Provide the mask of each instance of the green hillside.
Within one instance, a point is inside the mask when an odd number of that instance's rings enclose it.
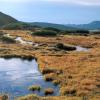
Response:
[[[17,22],[17,20],[12,17],[1,12],[0,13],[0,27],[2,27],[4,25],[11,23]]]

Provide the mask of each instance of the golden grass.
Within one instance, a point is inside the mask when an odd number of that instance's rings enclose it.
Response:
[[[45,89],[44,93],[46,94],[44,95],[49,95],[54,93],[54,92],[53,88],[47,88],[48,89]]]
[[[26,45],[22,45],[18,43],[14,44],[6,44],[0,43],[0,56],[3,57],[8,55],[27,56],[31,56],[37,58],[41,72],[46,68],[50,69],[51,68],[57,71],[55,72],[53,72],[53,79],[58,81],[59,83],[60,81],[60,92],[64,95],[63,93],[67,91],[67,93],[69,93],[74,90],[76,91],[75,94],[77,99],[73,99],[71,96],[72,99],[67,99],[70,100],[81,100],[80,97],[78,99],[77,96],[91,96],[91,99],[89,100],[99,100],[97,95],[97,90],[100,96],[100,90],[99,92],[100,86],[100,44],[100,39],[93,35],[91,36],[73,36],[65,35],[67,36],[49,37],[44,37],[32,36],[29,34],[27,33],[30,31],[22,31],[16,30],[18,31],[12,30],[13,31],[3,30],[5,32],[10,34],[11,36],[16,37],[20,36],[23,39],[28,41],[32,41],[36,43],[42,44],[45,43],[45,47],[44,45],[36,47],[29,45],[31,46]],[[81,52],[73,51],[69,52],[63,51],[55,51],[55,50],[51,48],[54,44],[58,44],[56,43],[61,43],[73,45],[78,45],[84,47],[90,48],[89,51],[85,52]],[[62,100],[66,100],[67,96],[62,99]],[[59,100],[60,96],[56,99],[54,100]],[[47,74],[51,74],[51,71],[50,73]],[[54,97],[49,97],[52,98]],[[94,98],[96,98],[97,96],[97,99]]]

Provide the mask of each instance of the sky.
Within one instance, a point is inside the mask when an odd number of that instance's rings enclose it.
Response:
[[[100,0],[0,0],[0,11],[9,15],[10,15],[20,21],[29,22],[46,22],[62,24],[81,24],[88,23],[94,21],[100,20]]]

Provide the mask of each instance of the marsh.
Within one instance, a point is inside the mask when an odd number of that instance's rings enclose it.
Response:
[[[53,95],[57,95],[59,94],[58,92],[58,88],[51,83],[49,82],[45,82],[41,73],[38,68],[38,66],[37,62],[33,59],[32,61],[25,60],[19,59],[21,58],[16,58],[8,59],[0,58],[0,91],[1,93],[5,93],[9,95],[12,98],[19,96],[21,96],[32,93],[35,93],[41,96],[44,96],[44,92],[42,90],[40,91],[35,91],[33,92],[28,90],[28,87],[32,85],[40,85],[43,89],[44,87],[44,89],[49,87],[54,88],[55,92]]]

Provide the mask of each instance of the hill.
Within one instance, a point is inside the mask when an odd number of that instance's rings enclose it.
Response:
[[[14,23],[18,21],[12,17],[1,12],[0,13],[0,27],[2,27],[2,26],[10,23]]]
[[[93,21],[93,22],[86,24],[74,25],[75,24],[71,25],[68,25],[75,28],[85,29],[90,30],[98,30],[99,29],[100,31],[100,21]],[[66,26],[68,26],[67,24]]]
[[[21,22],[15,22],[17,23],[12,23],[4,25],[1,27],[2,29],[13,30],[30,30],[34,28],[36,26],[33,26],[27,23]]]
[[[56,28],[62,30],[67,30],[67,29],[71,30],[72,28],[72,30],[77,29],[73,27],[60,24],[49,23],[41,22],[32,22],[34,23],[29,23],[34,26],[38,26],[44,28],[49,27]]]

